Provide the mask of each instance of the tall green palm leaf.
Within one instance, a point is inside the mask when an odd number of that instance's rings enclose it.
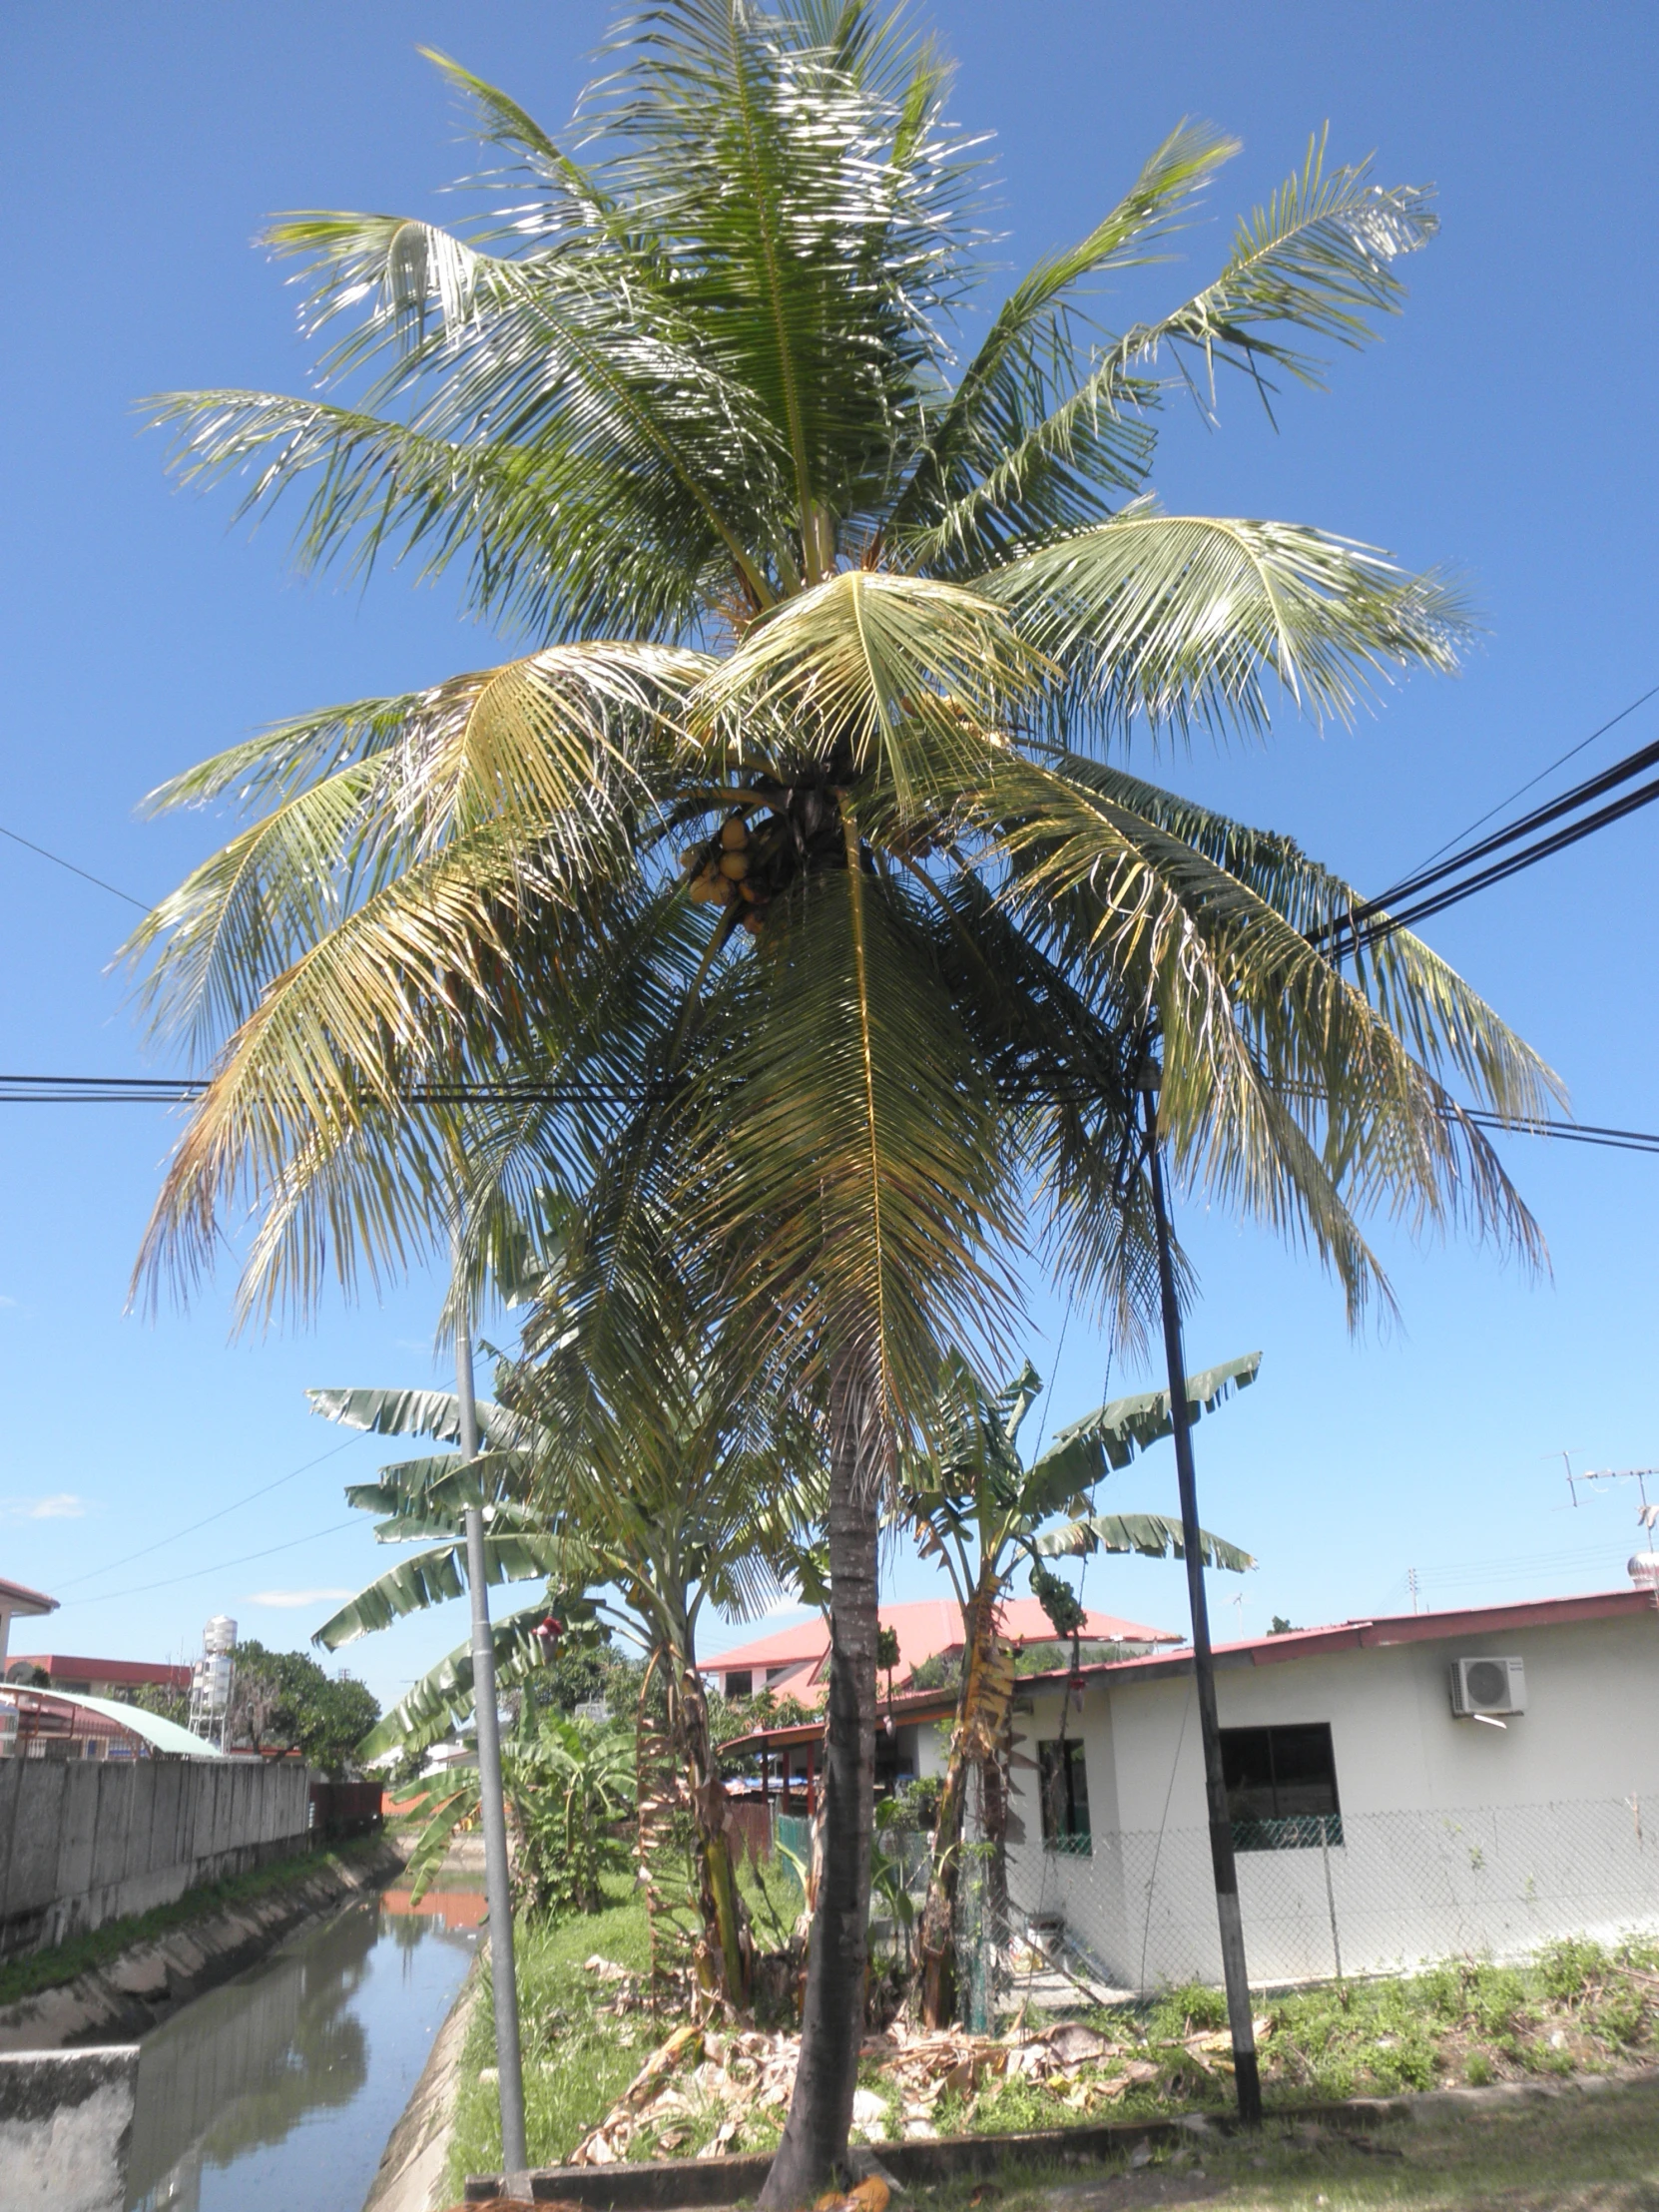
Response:
[[[841,2153],[850,2108],[868,1868],[877,1490],[927,1412],[941,1345],[983,1341],[1008,1314],[1022,1246],[1038,1248],[1127,1332],[1148,1307],[1147,1220],[1133,1086],[1151,1037],[1161,1045],[1164,1127],[1180,1169],[1241,1211],[1314,1244],[1357,1310],[1386,1289],[1364,1222],[1380,1206],[1426,1230],[1461,1221],[1537,1255],[1537,1231],[1460,1102],[1525,1116],[1553,1095],[1553,1078],[1463,982],[1401,931],[1345,969],[1320,948],[1361,894],[1290,847],[1131,779],[1121,754],[1161,735],[1265,727],[1277,706],[1346,719],[1382,676],[1450,666],[1465,617],[1454,588],[1307,524],[1165,514],[1147,489],[1160,408],[1178,391],[1214,412],[1227,373],[1255,392],[1320,373],[1311,347],[1360,344],[1402,297],[1396,263],[1433,235],[1429,195],[1310,158],[1239,230],[1216,277],[1157,319],[1112,331],[1092,316],[1102,279],[1166,250],[1233,149],[1207,128],[1178,128],[1081,242],[1016,284],[961,367],[953,344],[977,270],[974,152],[946,118],[944,65],[862,1],[671,0],[620,32],[611,67],[562,142],[453,63],[440,63],[506,167],[502,213],[465,239],[385,215],[302,214],[271,234],[307,276],[310,320],[329,346],[319,394],[214,391],[158,401],[188,479],[238,478],[255,510],[292,496],[302,559],[365,570],[383,556],[458,575],[469,606],[528,633],[514,659],[431,692],[291,721],[182,779],[164,801],[243,795],[260,819],[140,930],[158,1015],[210,1053],[213,1078],[170,1171],[142,1263],[150,1283],[206,1265],[228,1211],[250,1203],[263,1222],[245,1288],[256,1307],[307,1302],[328,1256],[348,1270],[401,1265],[436,1216],[431,1168],[455,1086],[497,1085],[489,1172],[603,1197],[595,1274],[676,1229],[684,1264],[725,1295],[758,1372],[816,1372],[831,1464],[830,1876],[821,1891],[797,2097],[768,2202],[809,2196]]]

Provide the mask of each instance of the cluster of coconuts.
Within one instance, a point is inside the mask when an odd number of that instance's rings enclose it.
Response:
[[[714,838],[680,853],[681,868],[688,883],[688,896],[695,902],[722,906],[742,905],[741,923],[752,933],[758,933],[771,893],[771,884],[761,879],[757,865],[769,856],[754,850],[748,823],[742,812],[729,816]]]

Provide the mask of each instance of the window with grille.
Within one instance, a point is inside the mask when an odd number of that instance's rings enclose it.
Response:
[[[731,1670],[725,1674],[725,1694],[728,1700],[747,1699],[752,1694],[753,1682],[753,1670]]]
[[[1331,1727],[1324,1723],[1220,1730],[1222,1758],[1235,1849],[1241,1851],[1311,1848],[1343,1843]]]
[[[1039,1790],[1044,1847],[1049,1851],[1087,1856],[1091,1851],[1086,1761],[1082,1742],[1051,1740],[1037,1745]]]

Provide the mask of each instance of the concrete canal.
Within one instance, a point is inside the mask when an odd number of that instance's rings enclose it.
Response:
[[[414,1913],[406,1891],[392,1888],[300,1933],[248,1971],[195,2002],[147,2037],[142,2044],[126,2212],[360,2212],[388,2135],[409,2097],[474,1954],[483,1899],[471,1891],[430,1891]]]

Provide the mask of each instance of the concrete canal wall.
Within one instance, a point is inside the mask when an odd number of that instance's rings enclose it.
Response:
[[[230,1877],[306,1848],[308,1774],[302,1763],[205,1760],[68,1761],[0,1759],[0,1958],[50,1946],[84,1931],[170,1903],[192,1888]]]
[[[165,1934],[127,1945],[108,1960],[0,2008],[0,2052],[31,2052],[141,2037],[189,2002],[249,1967],[311,1921],[332,1914],[357,1897],[375,1894],[395,1878],[406,1859],[406,1847],[387,1838],[346,1846],[338,1853],[297,1862],[292,1870],[270,1876],[268,1888],[232,1903],[208,1903]],[[0,2209],[9,2212],[8,2201],[0,2191]]]
[[[0,2057],[0,2201],[12,2212],[35,2206],[49,2212],[109,2212],[124,2201],[127,2160],[134,2122],[138,2047],[130,2045],[72,2052],[33,2052]]]

